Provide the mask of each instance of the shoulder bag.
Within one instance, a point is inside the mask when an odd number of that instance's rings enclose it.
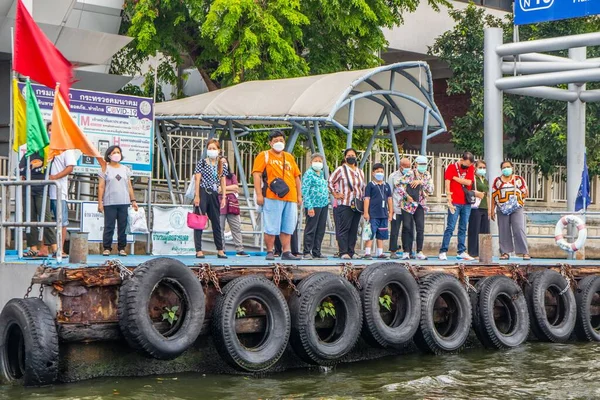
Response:
[[[510,215],[523,206],[518,202],[516,190],[516,186],[514,176],[512,181],[513,185],[513,194],[509,195],[509,197],[507,201],[503,203],[498,203],[498,207],[503,215]]]
[[[471,205],[475,204],[477,198],[473,190],[469,190],[465,185],[461,185],[465,196],[465,200],[466,204],[470,204]],[[458,175],[460,178],[460,171],[458,167],[457,163],[455,163],[455,167],[457,170]]]
[[[475,200],[471,207],[474,209],[478,209],[482,200],[481,198],[475,196]],[[475,177],[474,180],[474,188],[476,192],[477,190],[477,177]]]
[[[200,207],[194,207],[194,213],[187,213],[187,226],[192,229],[197,230],[205,230],[208,220],[207,215],[201,214]]]
[[[341,166],[344,170],[345,175],[348,182],[348,184],[349,188],[352,193],[354,198],[352,199],[351,204],[351,208],[355,211],[360,213],[364,213],[364,201],[365,200],[354,197],[354,193],[353,187],[347,170],[348,167],[345,165]]]
[[[282,153],[283,157],[282,166],[283,178],[277,177],[271,181],[268,185],[269,189],[274,193],[280,198],[284,197],[289,193],[290,189],[288,185],[284,180],[283,177],[285,177],[285,152]],[[266,166],[268,162],[268,150],[265,153],[265,169],[263,172],[263,196],[266,196],[267,179],[266,172]]]

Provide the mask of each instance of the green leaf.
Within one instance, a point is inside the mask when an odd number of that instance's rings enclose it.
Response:
[[[171,306],[171,311],[176,312],[179,310],[179,306],[173,306],[172,308]]]

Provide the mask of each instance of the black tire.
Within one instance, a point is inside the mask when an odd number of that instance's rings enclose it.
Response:
[[[362,302],[364,315],[362,333],[363,338],[370,344],[374,344],[386,348],[400,347],[411,340],[419,325],[421,308],[420,301],[419,287],[412,275],[400,263],[386,263],[378,265],[371,265],[364,270],[359,277],[361,288],[360,294]],[[391,320],[387,321],[383,318],[379,301],[382,292],[387,286],[390,290],[393,301],[392,305]]]
[[[543,337],[543,332],[539,329],[538,325],[533,323],[533,315],[532,294],[533,282],[540,276],[543,271],[537,271],[528,275],[527,279],[529,283],[525,282],[523,286],[523,290],[528,307],[528,310],[530,318],[530,330],[532,334],[535,338]]]
[[[289,306],[292,319],[292,328],[290,341],[295,352],[301,359],[308,363],[318,365],[333,365],[352,350],[359,337],[362,324],[362,308],[358,292],[346,279],[328,272],[320,272],[311,275],[300,282],[298,286],[300,297],[292,294],[289,301]],[[333,326],[330,332],[318,332],[315,320],[318,308],[326,298],[330,298],[334,303],[336,314]],[[329,335],[324,338],[319,335]]]
[[[529,309],[532,331],[539,340],[553,342],[562,343],[567,341],[574,329],[576,321],[576,303],[574,294],[572,290],[568,289],[561,296],[560,294],[568,285],[567,280],[557,272],[552,270],[545,270],[531,275],[535,275],[530,286],[526,286],[525,293]],[[557,303],[554,307],[552,304],[547,305],[545,300],[547,292],[552,301]]]
[[[217,350],[223,359],[235,369],[252,372],[264,371],[277,363],[287,347],[291,326],[290,315],[286,300],[282,293],[272,282],[261,276],[246,276],[237,278],[226,285],[223,291],[223,295],[218,297],[213,313],[212,324],[212,334]],[[239,306],[247,300],[253,300],[260,304],[260,308],[265,311],[266,317],[265,333],[258,341],[250,346],[243,343],[236,332],[236,314]]]
[[[118,311],[119,325],[122,333],[130,346],[146,355],[157,359],[168,360],[176,358],[189,348],[195,342],[199,335],[203,324],[205,312],[205,298],[203,289],[198,279],[189,268],[179,261],[169,258],[162,257],[147,261],[139,266],[134,271],[134,275],[124,281],[119,290]],[[181,302],[178,319],[173,328],[163,334],[156,329],[148,311],[150,298],[154,290],[160,284],[167,285],[177,296]]]
[[[472,306],[479,311],[473,317],[479,319],[478,323],[473,324],[476,334],[486,348],[505,349],[519,346],[526,341],[529,333],[529,315],[525,298],[521,289],[517,283],[505,276],[494,276],[481,282],[477,303]],[[499,309],[500,313],[495,313],[495,309]]]
[[[35,298],[28,299],[12,299],[4,307],[0,315],[0,383],[9,384],[20,384],[26,386],[41,386],[53,384],[58,378],[59,354],[59,343],[55,320],[48,307],[42,300]]]
[[[600,315],[596,314],[592,314],[592,307],[596,307],[600,306],[600,276],[587,276],[580,281],[575,292],[575,296],[577,308],[577,315],[575,329],[575,333],[578,339],[584,341],[591,341],[600,342]]]
[[[456,353],[462,350],[470,332],[471,322],[471,306],[468,294],[460,282],[454,277],[448,274],[440,273],[433,273],[422,280],[420,289],[421,301],[421,318],[419,327],[414,338],[415,343],[423,352],[438,354]],[[438,308],[443,306],[445,321],[438,323],[434,322],[434,309],[437,303]]]
[[[479,296],[481,291],[481,286],[488,280],[493,277],[489,276],[481,279],[474,285],[475,289],[468,291],[470,301],[471,305],[472,321],[472,328],[480,342],[486,347],[492,347],[492,345],[488,340],[486,336],[481,334],[485,329],[481,318],[480,311],[480,307],[478,307],[479,300]]]

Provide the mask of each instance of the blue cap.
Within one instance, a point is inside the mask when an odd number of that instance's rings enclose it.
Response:
[[[418,164],[427,164],[428,162],[427,157],[422,155],[420,155],[416,157],[415,162]]]

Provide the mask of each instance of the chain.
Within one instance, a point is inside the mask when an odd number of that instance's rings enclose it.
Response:
[[[417,282],[419,282],[419,278],[417,274],[414,266],[407,262],[407,263],[404,264],[404,268],[410,273]]]
[[[531,285],[530,281],[527,278],[523,272],[519,267],[519,265],[515,264],[509,264],[508,266],[510,270],[512,277],[512,278],[517,284],[524,285],[524,284]]]
[[[470,280],[468,276],[466,275],[465,270],[465,265],[463,264],[458,264],[459,272],[459,280],[465,284],[468,293],[470,291],[477,292],[476,288],[471,284],[470,285]]]
[[[33,285],[33,281],[32,280],[27,290],[25,296],[24,294],[24,299],[30,298],[29,297],[29,296],[32,290]]]
[[[290,269],[285,267],[279,263],[275,263],[273,270],[273,281],[275,286],[279,286],[279,284],[282,278],[287,282],[289,287],[295,292],[297,296],[300,296],[300,293],[296,286],[293,282],[293,274]]]
[[[560,264],[560,273],[567,281],[567,286],[558,294],[561,296],[565,294],[569,289],[572,286],[576,286],[576,282],[572,271],[572,267],[568,264],[562,263],[564,264]]]
[[[355,274],[356,270],[353,266],[352,263],[344,263],[343,266],[341,274],[342,278],[343,277],[352,283],[357,287],[357,289],[361,290],[362,288],[358,279],[358,274]]]
[[[133,272],[128,269],[121,261],[117,259],[112,259],[114,260],[108,260],[106,264],[108,266],[118,271],[120,276],[121,280],[125,280],[125,278],[128,278],[134,276]]]
[[[43,296],[44,290],[45,285],[44,284],[40,284],[39,292],[39,296],[38,296],[40,300],[43,300]]]
[[[212,282],[214,286],[218,293],[223,294],[219,282],[217,275],[211,268],[210,264],[206,263],[200,265],[199,274],[199,280],[204,283],[208,287],[209,282]]]

